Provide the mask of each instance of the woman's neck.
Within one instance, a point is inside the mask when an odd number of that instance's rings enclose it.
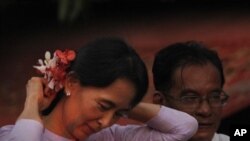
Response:
[[[63,120],[63,114],[62,116],[63,110],[63,104],[64,99],[61,99],[55,107],[51,113],[43,118],[43,121],[45,128],[54,133],[60,136],[67,138],[71,138],[69,134],[67,133],[66,126],[64,124],[65,122]]]

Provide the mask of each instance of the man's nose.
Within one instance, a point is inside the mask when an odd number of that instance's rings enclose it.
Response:
[[[211,114],[211,107],[207,99],[205,98],[203,98],[200,103],[200,104],[197,109],[197,114],[201,115],[202,116],[210,116]]]

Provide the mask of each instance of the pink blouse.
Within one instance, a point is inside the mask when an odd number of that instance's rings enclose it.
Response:
[[[158,114],[150,120],[144,125],[130,125],[122,126],[116,124],[108,128],[106,128],[97,133],[91,135],[86,141],[186,141],[194,135],[197,130],[198,124],[196,120],[191,116],[183,112],[178,111],[173,109],[162,106]],[[0,141],[71,141],[71,140],[58,135],[44,128],[42,124],[36,121],[29,119],[19,119],[15,125],[8,125],[0,128]]]

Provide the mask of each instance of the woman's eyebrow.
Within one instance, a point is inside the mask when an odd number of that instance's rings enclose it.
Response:
[[[105,99],[101,99],[101,102],[103,102],[111,106],[112,107],[118,107],[116,106],[118,105],[113,102],[109,100]],[[124,109],[120,109],[123,111],[128,111],[132,108],[122,108]]]

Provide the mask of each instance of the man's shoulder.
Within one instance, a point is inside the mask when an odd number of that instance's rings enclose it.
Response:
[[[223,134],[215,133],[213,138],[212,141],[230,141],[230,137],[227,135]]]

